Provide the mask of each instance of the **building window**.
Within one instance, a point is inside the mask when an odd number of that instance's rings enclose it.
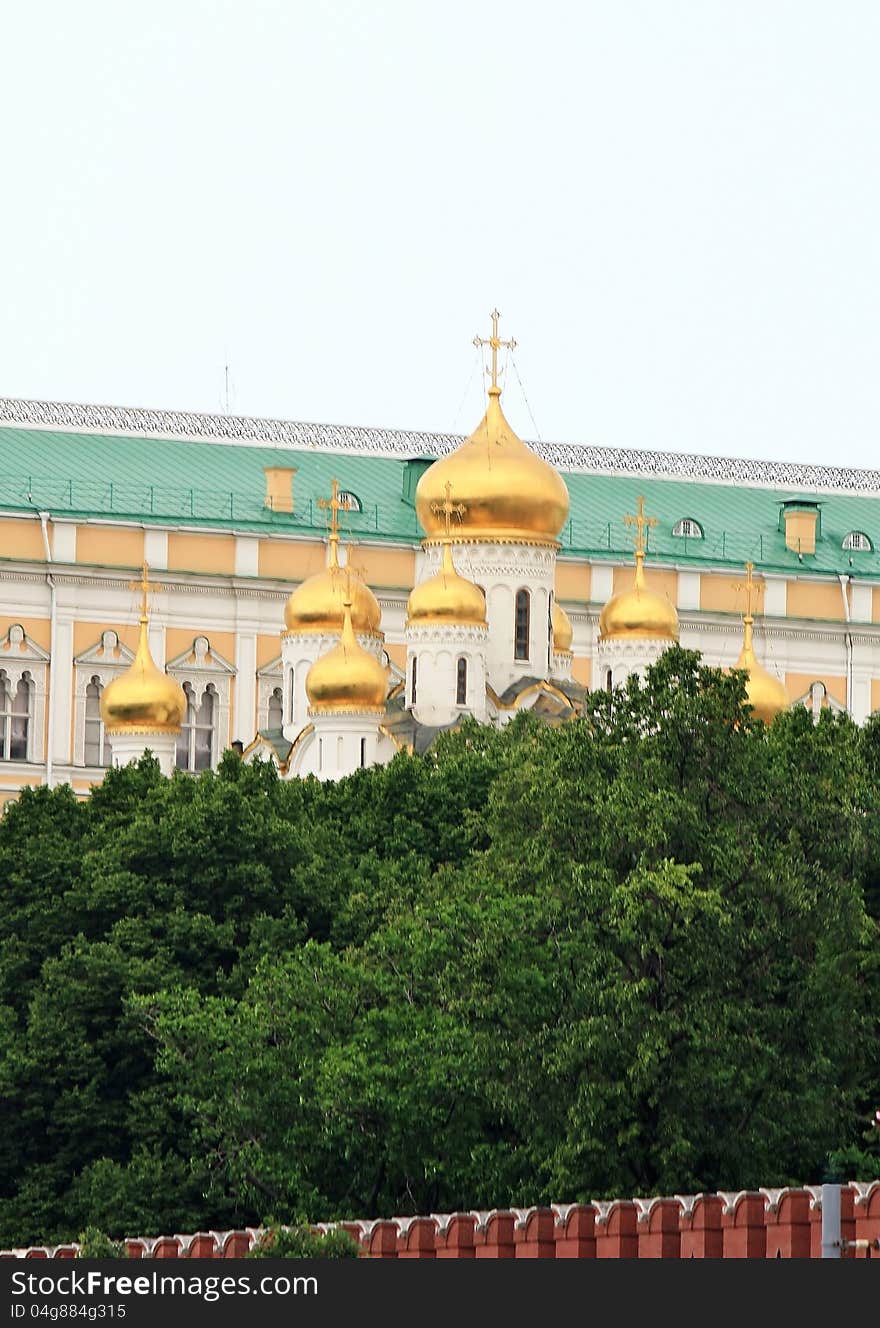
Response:
[[[110,744],[106,734],[100,708],[100,699],[103,688],[99,676],[93,676],[86,688],[84,743],[84,761],[87,766],[106,767],[111,764]]]
[[[366,768],[367,760],[366,761],[367,751],[367,741],[365,737],[361,737],[360,742],[360,762],[361,768]]]
[[[613,684],[612,669],[608,668],[606,672],[605,684],[605,688],[609,695],[611,694],[613,689]]]
[[[852,531],[846,535],[843,541],[842,548],[847,551],[853,551],[868,552],[872,551],[872,544],[870,539],[865,533],[858,531]]]
[[[411,673],[411,695],[410,704],[415,706],[417,698],[417,657],[414,656],[412,660]]]
[[[529,660],[530,612],[530,596],[528,590],[522,588],[516,593],[515,608],[514,660]]]
[[[681,518],[674,526],[672,532],[673,536],[687,538],[701,539],[705,536],[701,525],[695,520],[691,518]]]
[[[342,509],[347,511],[360,512],[362,509],[362,505],[358,496],[354,493],[350,491],[340,491],[338,494],[338,501]]]
[[[294,718],[295,702],[295,670],[291,668],[288,679],[288,722],[292,723]]]
[[[190,771],[201,771],[211,768],[214,756],[217,697],[213,684],[207,686],[201,696],[197,697],[191,684],[187,682],[182,685],[187,699],[186,713],[177,744],[176,763],[178,768]]]
[[[466,704],[467,698],[467,661],[464,657],[460,657],[457,662],[456,681],[456,704],[462,706]]]
[[[30,674],[24,673],[15,687],[4,670],[0,670],[0,760],[27,760],[29,734],[31,718],[31,703],[32,695]]]
[[[271,730],[281,729],[283,720],[283,701],[281,687],[274,688],[269,698],[268,709],[268,728]]]

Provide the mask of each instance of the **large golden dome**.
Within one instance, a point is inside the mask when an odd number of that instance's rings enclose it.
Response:
[[[753,710],[753,716],[767,724],[771,723],[777,714],[788,708],[790,701],[784,684],[758,662],[753,649],[752,632],[753,618],[747,614],[744,620],[744,636],[742,649],[734,668],[747,670],[746,697]]]
[[[101,715],[108,733],[179,733],[186,710],[186,696],[180,684],[156,666],[149,649],[146,618],[142,616],[137,650],[133,662],[123,674],[109,683],[102,692],[100,702]]]
[[[330,537],[327,567],[307,579],[289,596],[284,609],[286,631],[293,633],[335,634],[342,632],[348,572],[338,564],[338,538]],[[361,579],[351,574],[351,617],[354,631],[361,635],[380,635],[381,610],[373,593]]]
[[[444,540],[441,567],[438,573],[415,587],[410,594],[407,605],[407,624],[444,623],[459,625],[486,625],[486,606],[483,591],[472,582],[462,577],[455,568],[449,540]]]
[[[613,595],[601,611],[599,621],[599,640],[632,639],[656,639],[677,641],[679,633],[677,611],[669,600],[649,590],[644,579],[644,552],[637,549],[635,578],[632,588]]]
[[[567,614],[558,601],[554,597],[552,612],[553,649],[558,652],[570,652],[573,638],[573,630],[571,622]]]
[[[486,414],[477,429],[450,454],[438,460],[424,472],[416,488],[416,512],[428,538],[440,538],[444,532],[442,505],[447,483],[465,509],[453,537],[459,541],[499,541],[546,545],[555,544],[569,514],[569,493],[561,476],[517,437],[506,420],[500,405],[500,388],[492,384]]]
[[[345,604],[343,610],[343,625],[340,640],[334,647],[312,664],[306,677],[305,687],[312,711],[319,714],[324,713],[384,712],[388,686],[388,670],[361,646],[355,637],[349,604]]]

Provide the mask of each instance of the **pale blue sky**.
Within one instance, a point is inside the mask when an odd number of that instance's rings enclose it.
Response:
[[[224,362],[231,363],[231,410],[298,420],[468,432],[481,412],[472,338],[497,303],[541,438],[550,440],[880,466],[880,5],[869,0],[582,0],[578,3],[319,0],[46,0],[5,6],[1,17],[3,164],[0,395],[208,410],[224,407]],[[511,371],[504,406],[520,434],[536,436],[519,384]]]

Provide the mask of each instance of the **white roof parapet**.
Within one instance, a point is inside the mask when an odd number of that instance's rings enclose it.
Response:
[[[41,401],[0,397],[0,425],[178,439],[285,449],[331,451],[400,458],[443,455],[460,444],[463,435],[291,421],[277,419],[180,411]],[[588,445],[529,441],[532,450],[563,472],[677,479],[804,491],[880,495],[880,470]]]

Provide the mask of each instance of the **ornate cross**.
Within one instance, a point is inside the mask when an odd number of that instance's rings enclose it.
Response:
[[[339,511],[344,510],[343,505],[339,500],[338,493],[338,481],[334,478],[332,482],[332,494],[330,499],[320,498],[317,505],[322,509],[330,511],[330,540],[337,540],[339,527],[338,518]]]
[[[491,347],[491,384],[493,388],[497,388],[497,351],[503,347],[511,350],[515,348],[517,344],[514,339],[502,340],[498,338],[498,323],[501,315],[496,309],[491,313],[492,323],[492,333],[490,337],[485,339],[475,335],[473,344],[477,347],[487,346]]]
[[[148,565],[145,560],[142,565],[142,573],[140,581],[133,581],[129,582],[129,588],[135,590],[141,590],[141,621],[147,622],[147,599],[148,591],[152,589],[156,593],[164,588],[157,583],[150,583],[148,576]]]
[[[756,585],[753,576],[754,564],[751,562],[746,562],[746,578],[745,582],[738,585],[737,589],[745,588],[746,596],[746,611],[745,620],[752,621],[753,616],[752,612],[753,596],[756,601],[764,587]]]
[[[646,547],[645,529],[658,526],[658,519],[644,517],[644,498],[640,495],[637,500],[637,516],[628,515],[623,516],[625,524],[636,527],[636,553],[644,555]]]
[[[431,503],[431,511],[436,515],[444,514],[445,523],[445,533],[447,540],[451,539],[451,519],[453,515],[463,516],[466,510],[465,504],[453,504],[451,500],[451,482],[447,481],[445,485],[445,500],[441,503]]]

